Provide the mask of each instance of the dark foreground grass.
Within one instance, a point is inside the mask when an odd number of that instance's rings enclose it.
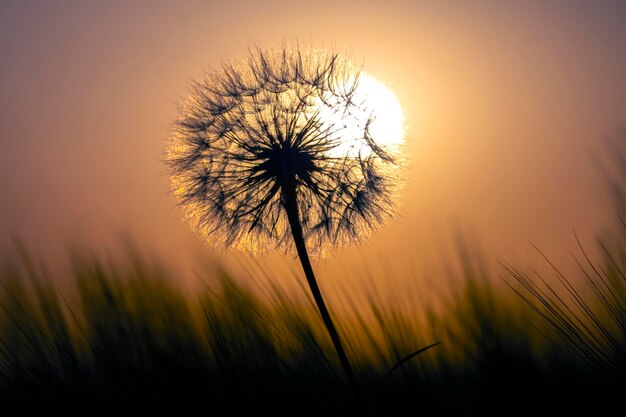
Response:
[[[624,268],[626,252],[617,246],[599,263],[581,264],[581,275],[589,285],[577,290],[562,274],[556,282],[527,276],[510,267],[504,279],[514,290],[501,291],[465,258],[465,285],[439,312],[420,312],[421,317],[399,312],[391,305],[370,304],[368,312],[350,319],[337,317],[345,335],[361,388],[365,393],[365,404],[355,404],[313,306],[297,304],[277,290],[269,302],[241,288],[224,273],[217,285],[194,297],[182,294],[161,269],[134,254],[124,268],[86,256],[73,256],[73,291],[60,291],[25,251],[2,265],[0,295],[0,415],[290,415],[517,415],[576,412],[591,415],[607,415],[621,410],[625,377],[625,313]],[[410,353],[439,340],[443,343],[412,358],[388,374],[393,365]],[[415,322],[426,323],[423,328],[410,325]]]

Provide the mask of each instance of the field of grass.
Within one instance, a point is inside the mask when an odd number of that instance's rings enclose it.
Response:
[[[194,415],[201,409],[205,415],[322,415],[518,415],[541,412],[580,412],[591,415],[606,415],[622,406],[622,394],[626,373],[626,247],[605,247],[603,260],[585,259],[586,252],[581,252],[579,277],[564,277],[555,269],[556,279],[525,275],[509,265],[503,265],[502,279],[509,286],[497,286],[468,259],[464,259],[464,284],[440,311],[423,311],[414,317],[374,298],[366,311],[358,311],[350,317],[336,317],[366,399],[355,402],[344,381],[343,373],[313,305],[297,303],[278,290],[266,300],[244,289],[224,272],[215,285],[194,296],[183,294],[160,267],[131,251],[125,264],[104,263],[93,256],[72,256],[72,291],[62,291],[24,249],[17,248],[20,255],[4,261],[1,270],[0,305],[0,405],[3,415]],[[402,358],[437,341],[442,343],[415,356],[388,373]]]

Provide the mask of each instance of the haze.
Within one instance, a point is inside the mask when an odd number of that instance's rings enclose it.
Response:
[[[289,40],[342,51],[394,91],[404,109],[409,167],[406,171],[407,186],[400,202],[401,212],[360,247],[343,250],[320,264],[321,275],[330,276],[352,265],[359,271],[367,261],[394,258],[393,269],[427,271],[451,258],[457,231],[467,235],[491,261],[501,259],[529,264],[535,255],[529,241],[560,260],[575,246],[572,229],[588,241],[612,224],[615,214],[592,156],[605,153],[607,139],[617,136],[626,123],[626,2],[391,2],[327,1],[301,3],[248,1],[216,2],[2,2],[0,10],[0,250],[7,251],[14,235],[51,258],[62,254],[64,242],[74,241],[98,251],[114,247],[121,232],[128,232],[142,246],[183,269],[192,269],[193,259],[214,255],[180,219],[162,161],[177,102],[186,95],[189,82],[225,59],[240,57],[253,45],[275,46]],[[289,257],[278,255],[268,261],[270,270],[275,260]]]

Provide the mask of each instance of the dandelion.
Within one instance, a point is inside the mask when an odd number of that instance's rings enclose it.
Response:
[[[351,386],[358,392],[353,371],[316,281],[309,257],[309,251],[318,252],[362,239],[393,212],[393,198],[397,182],[394,172],[398,164],[396,150],[382,142],[378,130],[373,129],[377,115],[367,98],[358,92],[363,74],[336,53],[284,48],[277,50],[255,49],[247,58],[235,63],[224,64],[221,71],[206,74],[203,80],[193,83],[190,95],[181,106],[179,116],[175,122],[167,159],[174,191],[187,220],[211,243],[255,251],[295,246],[313,296]]]

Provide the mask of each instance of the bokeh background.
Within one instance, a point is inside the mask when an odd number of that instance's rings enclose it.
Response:
[[[530,241],[557,262],[566,262],[575,243],[573,230],[587,243],[617,220],[601,171],[608,149],[626,123],[626,3],[617,1],[494,2],[338,1],[298,2],[235,0],[186,2],[138,1],[77,2],[3,1],[0,6],[0,251],[11,251],[14,236],[53,263],[63,258],[67,243],[83,246],[98,252],[116,252],[124,235],[174,269],[181,285],[192,288],[198,282],[193,270],[201,262],[217,259],[235,271],[247,255],[210,249],[183,223],[169,189],[163,157],[177,103],[185,97],[190,81],[224,61],[244,55],[251,46],[276,46],[287,41],[342,51],[392,90],[403,106],[406,124],[407,184],[400,202],[400,213],[360,246],[337,251],[332,257],[315,261],[322,287],[377,276],[377,268],[384,268],[394,293],[420,279],[429,289],[440,284],[433,271],[450,269],[460,236],[484,256],[489,269],[502,260],[530,267],[541,262]],[[279,254],[253,259],[256,266],[267,271],[299,271],[294,255]],[[274,273],[290,285],[293,274]]]

